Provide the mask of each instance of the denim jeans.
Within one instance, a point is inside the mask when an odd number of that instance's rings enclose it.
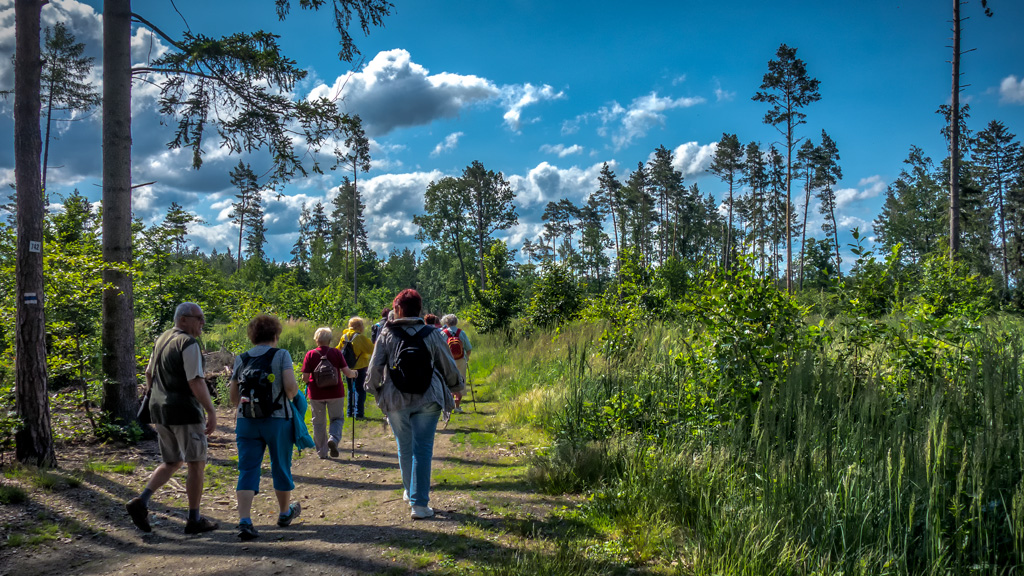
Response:
[[[347,415],[350,417],[363,417],[366,397],[366,392],[363,386],[367,375],[368,368],[357,369],[357,377],[353,379],[347,377],[348,389],[348,402]]]
[[[409,493],[411,506],[428,506],[429,500],[431,466],[434,438],[442,407],[434,402],[420,407],[391,412],[387,414],[389,422],[397,442],[400,468],[404,487]]]

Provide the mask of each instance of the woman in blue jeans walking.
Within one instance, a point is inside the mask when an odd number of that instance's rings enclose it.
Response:
[[[434,436],[439,418],[443,415],[447,419],[454,407],[453,394],[461,394],[465,386],[444,339],[439,331],[426,325],[421,317],[422,299],[416,290],[406,289],[399,293],[393,302],[395,320],[387,324],[378,337],[369,365],[365,389],[375,396],[377,404],[386,415],[396,439],[400,467],[405,494],[404,498],[411,506],[411,518],[418,519],[433,517],[434,512],[429,506],[430,475]]]

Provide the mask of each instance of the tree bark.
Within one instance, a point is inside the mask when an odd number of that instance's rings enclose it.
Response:
[[[102,361],[104,376],[102,411],[114,422],[126,423],[135,420],[138,406],[134,330],[133,295],[132,277],[124,270],[132,261],[131,208],[131,66],[130,51],[131,29],[131,0],[104,0],[103,37],[103,109],[102,128],[103,160],[102,229],[104,262],[108,266],[103,273],[103,281],[111,286],[103,292]]]
[[[953,47],[952,70],[952,95],[950,121],[950,237],[949,251],[950,258],[955,258],[960,248],[960,209],[959,176],[960,160],[959,156],[960,122],[959,99],[960,85],[959,81],[960,73],[960,60],[961,54],[960,47],[961,27],[960,0],[953,0]]]
[[[47,2],[38,0],[18,0],[15,4],[16,40],[14,116],[15,172],[17,195],[16,313],[15,356],[16,411],[23,425],[15,434],[16,458],[19,462],[41,466],[56,466],[56,457],[53,447],[50,414],[48,403],[43,282],[43,209],[40,161],[42,142],[40,125],[41,81],[40,23],[42,6]]]

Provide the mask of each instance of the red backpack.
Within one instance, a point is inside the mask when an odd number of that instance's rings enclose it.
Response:
[[[460,337],[460,329],[456,328],[454,335],[448,327],[443,330],[447,337],[447,344],[454,359],[460,359],[464,357],[464,352]]]

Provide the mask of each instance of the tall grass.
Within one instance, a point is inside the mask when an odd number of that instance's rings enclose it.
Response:
[[[676,555],[695,574],[1015,574],[1024,568],[1024,489],[1021,482],[1024,457],[1024,345],[1020,323],[1002,320],[988,330],[958,343],[922,339],[913,327],[896,325],[892,336],[859,349],[840,332],[834,342],[815,347],[794,359],[778,381],[761,382],[751,401],[723,405],[697,363],[677,361],[697,335],[678,329],[653,327],[623,362],[610,363],[594,354],[593,328],[561,336],[562,346],[521,347],[511,389],[523,390],[528,382],[547,381],[560,391],[560,410],[538,417],[537,424],[551,430],[557,442],[536,464],[532,477],[549,491],[592,491],[596,507],[625,527],[619,534],[642,534],[628,525],[645,518],[649,530],[633,544],[639,561],[653,549],[670,558]]]

